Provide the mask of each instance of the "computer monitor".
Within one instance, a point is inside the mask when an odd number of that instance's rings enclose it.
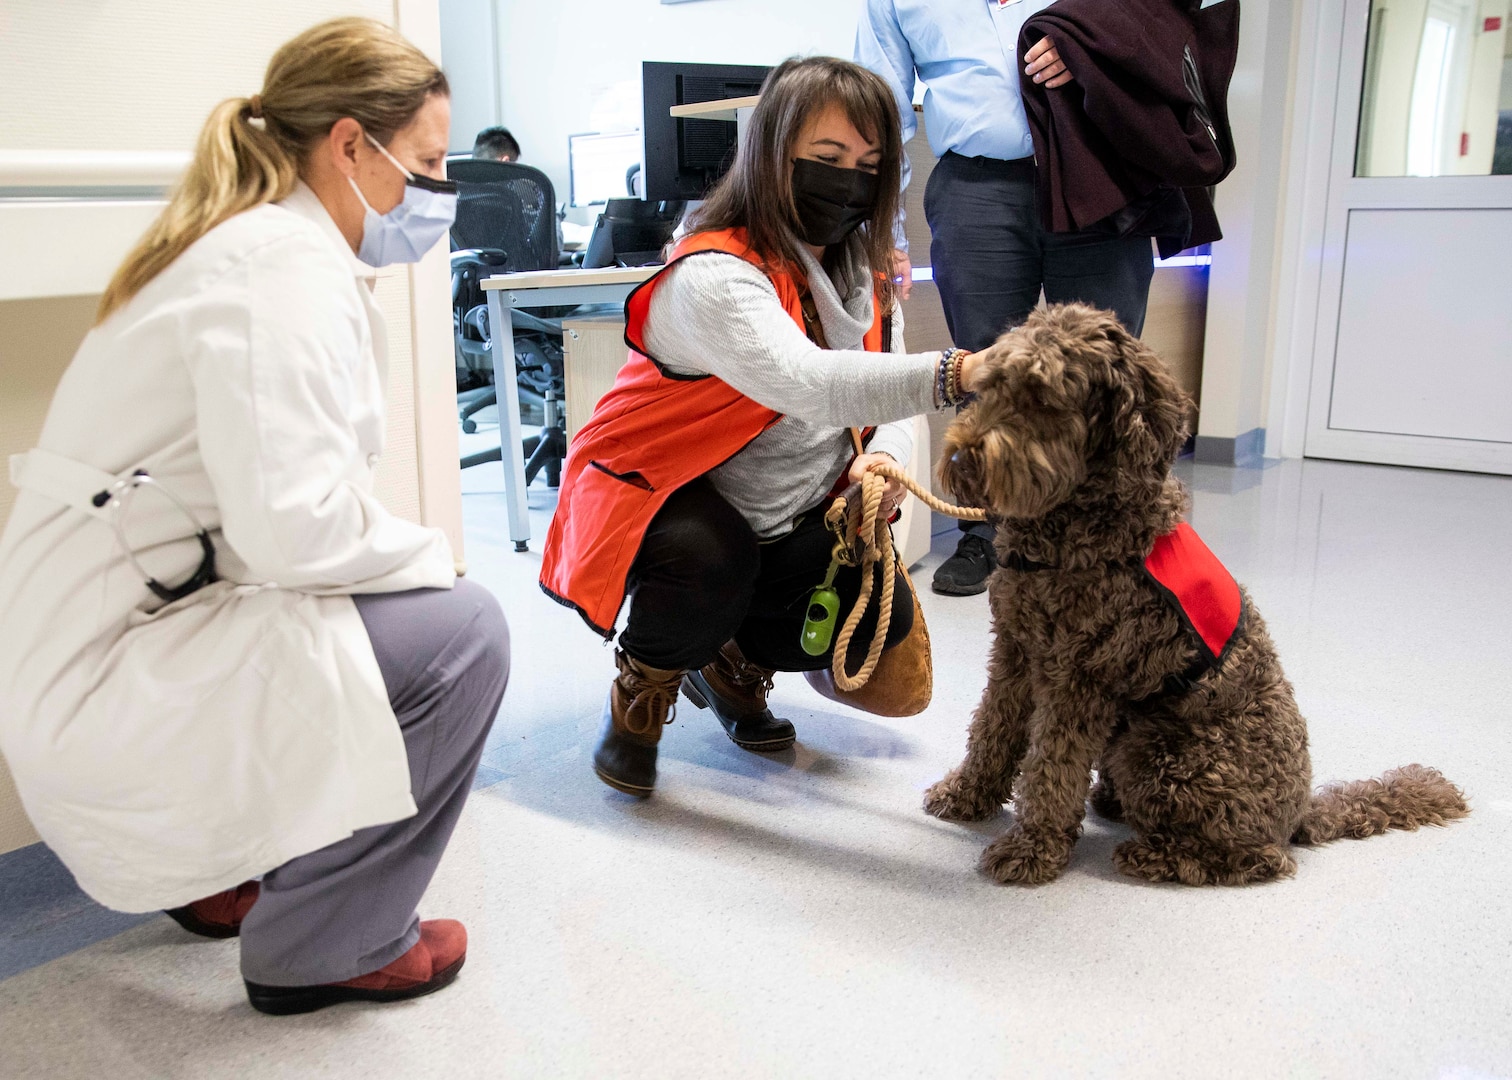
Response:
[[[643,62],[644,197],[648,200],[700,200],[731,165],[737,145],[737,124],[723,120],[672,118],[669,110],[674,106],[758,95],[771,68],[751,65],[726,65]]]
[[[640,131],[616,133],[588,133],[569,136],[570,205],[579,207],[605,203],[610,199],[623,198],[627,195],[626,179],[629,168],[642,162],[642,143]]]
[[[650,202],[627,198],[610,200],[598,218],[585,253],[583,268],[651,265],[663,262],[662,250],[673,234],[684,208],[681,202]]]

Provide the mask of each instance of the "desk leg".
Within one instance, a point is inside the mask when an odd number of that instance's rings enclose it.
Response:
[[[488,290],[489,328],[498,405],[499,425],[510,538],[519,552],[527,551],[530,535],[525,467],[510,307],[501,290]]]

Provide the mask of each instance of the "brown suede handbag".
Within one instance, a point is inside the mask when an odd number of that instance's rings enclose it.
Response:
[[[876,667],[865,684],[854,691],[843,691],[837,686],[833,671],[829,668],[804,673],[811,686],[824,697],[875,715],[891,717],[905,717],[919,714],[927,708],[932,698],[932,650],[928,631],[915,589],[906,569],[900,566],[914,609],[914,621],[909,635],[895,646],[884,649]]]
[[[913,622],[908,636],[890,648],[883,648],[869,677],[861,686],[846,690],[838,683],[835,670],[845,664],[845,652],[837,642],[831,667],[804,673],[809,684],[825,698],[880,716],[901,717],[916,715],[928,707],[932,698],[932,648],[927,626],[912,578],[895,555],[892,562],[907,585],[907,596],[895,595],[894,601],[913,604]],[[848,558],[860,566],[866,539],[860,536],[862,509],[862,485],[856,482],[837,497],[825,521],[836,534],[837,543],[849,549]],[[850,429],[858,456],[863,450],[859,431]],[[879,622],[877,634],[886,635],[886,627]],[[880,605],[880,596],[868,599]]]

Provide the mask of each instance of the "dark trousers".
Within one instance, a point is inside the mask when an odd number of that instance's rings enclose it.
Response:
[[[831,665],[831,655],[809,656],[799,645],[809,597],[822,581],[831,559],[834,539],[822,522],[826,503],[804,514],[794,531],[771,542],[759,542],[744,518],[716,490],[708,478],[700,478],[673,493],[650,524],[629,575],[630,609],[619,647],[642,664],[666,670],[692,670],[710,663],[724,644],[734,638],[748,660],[761,667],[782,671],[820,670]],[[904,639],[913,625],[913,607],[901,572],[897,572],[894,609],[886,640],[888,648]],[[841,600],[836,636],[860,594],[861,570],[842,566],[833,585]],[[874,599],[853,637],[850,653],[851,670],[858,668],[875,631],[878,600]],[[880,570],[875,570],[873,598],[881,597]]]
[[[341,981],[377,970],[408,951],[420,937],[416,908],[436,869],[470,791],[476,768],[509,679],[508,627],[496,599],[482,586],[461,578],[453,589],[353,596],[369,638],[405,743],[416,815],[401,821],[362,829],[344,840],[292,860],[263,876],[260,895],[241,927],[241,965],[245,979],[267,985],[296,986]]]
[[[1005,161],[946,154],[934,168],[925,191],[924,208],[932,236],[931,265],[952,340],[959,347],[973,351],[987,348],[1004,331],[1023,322],[1037,302],[1042,288],[1048,303],[1082,302],[1113,311],[1134,335],[1142,332],[1154,262],[1150,237],[1119,237],[1111,227],[1095,226],[1074,234],[1054,234],[1043,230],[1035,201],[1033,160]],[[963,522],[960,528],[991,538],[990,525]]]

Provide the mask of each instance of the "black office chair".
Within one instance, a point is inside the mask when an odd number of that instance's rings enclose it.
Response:
[[[558,266],[557,222],[553,188],[548,178],[535,168],[517,163],[474,160],[448,161],[448,174],[459,186],[458,212],[452,230],[452,278],[459,414],[465,431],[475,431],[474,413],[498,402],[497,388],[492,385],[491,339],[486,298],[481,288],[481,280],[497,273],[552,269]],[[527,485],[544,467],[549,485],[556,488],[567,446],[563,413],[564,377],[561,315],[569,308],[540,314],[511,311],[516,368],[521,404],[541,411],[542,435],[524,440]],[[502,459],[502,447],[463,457],[462,468]]]

